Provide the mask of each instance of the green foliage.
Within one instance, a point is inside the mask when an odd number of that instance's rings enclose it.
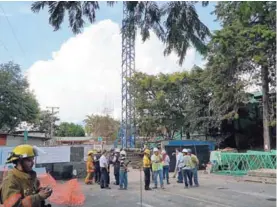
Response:
[[[183,130],[183,132],[188,133],[196,131],[206,131],[208,127],[212,127],[213,119],[210,115],[208,106],[210,98],[208,89],[203,84],[203,79],[206,74],[200,67],[194,67],[191,72],[179,72],[168,74],[149,75],[142,73],[137,73],[129,80],[133,87],[132,93],[135,98],[136,114],[136,122],[138,126],[140,135],[146,137],[163,136],[167,138],[172,139],[177,131]]]
[[[83,137],[85,136],[85,132],[82,126],[72,123],[62,122],[58,127],[58,128],[55,132],[56,136],[61,137]]]
[[[245,91],[245,87],[250,83],[241,79],[242,75],[249,75],[254,79],[256,84],[261,84],[263,95],[262,107],[263,105],[263,127],[265,144],[270,145],[269,130],[268,126],[270,125],[269,94],[270,88],[275,91],[276,81],[276,2],[268,1],[253,1],[251,2],[219,2],[216,7],[215,13],[222,24],[223,28],[216,32],[208,46],[209,48],[207,70],[210,71],[210,81],[213,93],[213,99],[211,103],[213,111],[217,113],[219,117],[228,118],[233,117],[233,114],[237,113],[241,103],[245,102],[247,97]],[[212,84],[211,80],[215,81]]]
[[[85,124],[85,129],[87,133],[92,135],[96,137],[104,137],[105,139],[114,140],[116,139],[118,130],[119,130],[120,124],[118,120],[116,120],[109,116],[108,115],[104,116],[99,115],[95,115],[91,114],[93,115],[88,115],[86,119],[84,120]]]
[[[195,6],[197,2],[179,1],[165,2],[159,5],[157,2],[147,1],[126,1],[126,8],[130,14],[128,18],[123,20],[126,24],[126,28],[122,28],[122,32],[128,32],[131,30],[135,30],[140,29],[141,35],[143,41],[147,40],[150,36],[150,30],[153,30],[158,37],[166,45],[164,52],[165,55],[169,55],[173,50],[179,56],[179,64],[183,63],[188,48],[192,46],[196,48],[196,50],[202,54],[205,54],[207,50],[205,42],[210,35],[209,29],[201,22],[196,11]],[[100,7],[97,1],[37,1],[32,4],[31,10],[37,13],[47,7],[48,7],[49,17],[49,24],[54,27],[55,31],[60,29],[62,23],[63,23],[66,12],[68,13],[68,20],[73,33],[80,33],[85,23],[86,18],[91,23],[95,22],[96,12]],[[209,2],[202,2],[202,6],[206,6]],[[108,5],[113,6],[114,2],[108,2]],[[164,17],[165,21],[161,22]]]
[[[241,75],[251,75],[255,79],[257,84],[261,82],[261,72],[256,69],[263,68],[270,71],[269,82],[273,87],[275,84],[276,46],[276,38],[275,23],[276,13],[274,16],[276,6],[276,2],[219,2],[216,7],[215,13],[222,22],[223,28],[215,33],[211,41],[208,46],[209,48],[207,69],[210,74],[208,81],[211,85],[213,93],[213,99],[211,105],[214,112],[218,112],[219,116],[224,116],[237,111],[241,102],[245,102],[247,99],[245,88],[249,83],[242,80]]]
[[[34,95],[28,89],[28,83],[26,79],[22,76],[20,66],[12,62],[0,65],[0,131],[4,131],[9,132],[13,131],[21,122],[25,121],[29,123],[34,123],[38,117],[39,111],[39,106]]]

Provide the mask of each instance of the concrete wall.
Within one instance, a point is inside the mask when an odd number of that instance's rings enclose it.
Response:
[[[70,149],[70,162],[68,163],[51,163],[41,164],[37,164],[36,167],[45,167],[47,172],[51,174],[55,179],[64,179],[64,173],[66,172],[70,174],[71,174],[74,169],[77,171],[77,177],[80,178],[85,178],[86,174],[86,164],[84,160],[84,147],[82,146],[71,146]]]
[[[22,136],[10,135],[7,136],[6,146],[13,147],[21,144],[25,144],[24,139]],[[45,141],[46,141],[45,139],[41,138],[35,138],[29,137],[31,138],[28,138],[27,144],[29,144],[39,146],[43,146]]]

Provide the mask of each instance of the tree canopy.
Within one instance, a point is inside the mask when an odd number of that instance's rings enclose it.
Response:
[[[135,98],[136,116],[140,135],[145,137],[162,136],[168,139],[172,139],[175,133],[179,131],[186,133],[188,138],[190,133],[191,132],[207,130],[208,124],[210,122],[210,129],[214,120],[210,117],[208,105],[210,100],[209,90],[203,84],[204,78],[206,74],[204,70],[196,66],[189,72],[178,72],[170,74],[146,75],[148,74],[138,72],[129,80],[133,88],[132,93]]]
[[[85,136],[85,132],[82,126],[81,125],[73,124],[75,123],[62,122],[57,128],[56,132],[55,130],[55,135],[59,137],[83,137]]]
[[[214,32],[208,45],[207,62],[204,70],[196,66],[189,72],[183,72],[167,74],[149,75],[137,72],[130,80],[136,101],[137,122],[141,133],[145,136],[155,136],[162,135],[167,138],[172,138],[177,130],[188,134],[196,131],[208,134],[222,132],[225,121],[232,124],[228,131],[233,133],[237,130],[238,136],[234,135],[236,140],[243,138],[241,133],[245,133],[246,138],[252,139],[253,134],[243,128],[241,120],[254,131],[258,133],[249,122],[253,122],[259,130],[259,116],[251,114],[254,110],[248,104],[251,97],[247,90],[251,84],[260,85],[262,89],[262,105],[264,146],[265,150],[270,150],[270,127],[276,118],[276,112],[270,106],[269,94],[275,91],[276,81],[276,2],[219,2],[214,11],[223,28]],[[245,79],[250,76],[252,81]],[[252,107],[256,108],[255,103]]]
[[[143,41],[147,40],[150,36],[150,30],[153,30],[157,36],[165,45],[164,55],[168,55],[173,51],[179,56],[179,64],[182,64],[184,60],[189,47],[193,47],[202,54],[205,54],[207,50],[205,42],[210,35],[210,31],[200,20],[195,8],[197,2],[179,1],[175,1],[159,3],[152,1],[125,1],[126,9],[130,14],[127,19],[123,20],[126,24],[122,31],[122,32],[126,32],[131,28],[136,31],[140,29],[141,36]],[[67,13],[70,27],[75,34],[80,33],[85,24],[86,18],[91,24],[96,20],[96,13],[100,8],[98,1],[37,1],[32,4],[31,9],[33,12],[38,13],[46,7],[48,7],[49,19],[49,24],[54,27],[55,32],[60,29],[66,15]],[[107,1],[109,6],[113,6],[116,2]],[[205,6],[209,3],[205,1],[201,4]]]
[[[38,117],[39,113],[39,105],[34,95],[28,88],[28,83],[26,79],[22,76],[20,66],[12,62],[9,62],[4,64],[0,64],[0,131],[9,132],[13,131],[21,122],[25,121],[29,123],[35,123]]]
[[[250,82],[246,81],[242,81],[242,76],[248,75],[252,76],[256,84],[262,86],[263,102],[263,119],[264,141],[265,149],[270,150],[270,138],[269,125],[270,121],[269,106],[269,88],[275,90],[276,76],[276,2],[270,1],[254,1],[252,2],[219,2],[214,12],[217,16],[218,20],[221,21],[223,28],[215,33],[209,45],[208,61],[207,68],[210,72],[210,79],[214,79],[214,106],[217,107],[219,114],[223,115],[229,112],[237,112],[239,103],[245,102],[245,87]]]
[[[95,137],[102,137],[106,139],[107,140],[115,140],[117,136],[118,131],[120,126],[120,122],[111,117],[107,115],[97,115],[91,114],[93,115],[88,115],[84,121],[85,125],[85,129],[88,134],[90,134]]]

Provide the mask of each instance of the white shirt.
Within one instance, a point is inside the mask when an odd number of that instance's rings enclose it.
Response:
[[[182,153],[180,152],[178,153],[177,162],[177,167],[182,168],[184,165],[184,157]]]
[[[108,167],[108,163],[107,158],[103,155],[102,155],[99,160],[100,166],[101,167]]]

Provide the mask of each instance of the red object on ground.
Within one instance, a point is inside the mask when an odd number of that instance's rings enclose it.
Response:
[[[49,199],[50,203],[56,204],[58,205],[77,206],[81,206],[83,205],[85,200],[85,196],[82,191],[81,187],[77,180],[78,179],[72,179],[64,183],[57,183],[56,181],[51,175],[47,174],[39,175],[39,179],[42,187],[50,186],[53,190],[53,192]]]

